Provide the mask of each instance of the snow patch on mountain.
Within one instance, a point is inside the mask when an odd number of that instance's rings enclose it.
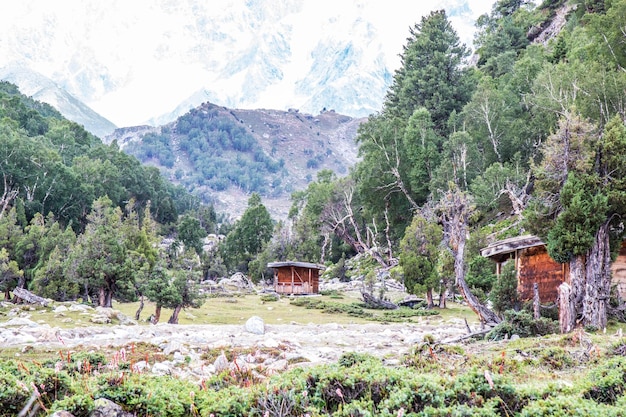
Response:
[[[113,132],[117,128],[114,124],[97,113],[92,109],[60,87],[50,79],[42,75],[23,66],[17,65],[13,65],[4,68],[0,68],[0,80],[4,80],[12,83],[18,86],[22,94],[29,96],[36,100],[44,102],[49,104],[58,110],[66,118],[84,126],[86,130],[101,138]]]
[[[0,67],[17,62],[53,81],[57,86],[118,125],[127,126],[150,122],[174,120],[183,109],[208,101],[232,108],[270,108],[282,110],[294,107],[315,115],[325,107],[357,118],[380,110],[410,28],[433,10],[445,8],[464,42],[471,43],[474,19],[491,8],[490,3],[480,0],[431,0],[418,2],[366,0],[339,2],[335,0],[135,0],[111,0],[104,2],[93,0],[67,0],[60,2],[45,0],[23,0],[13,3],[0,14]]]

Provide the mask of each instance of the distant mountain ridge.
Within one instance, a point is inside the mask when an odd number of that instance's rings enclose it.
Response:
[[[214,204],[218,212],[225,212],[236,218],[244,211],[251,192],[259,192],[273,218],[286,219],[291,204],[290,196],[293,191],[305,189],[321,169],[330,169],[340,176],[346,175],[358,160],[356,138],[358,127],[366,118],[352,118],[330,110],[314,116],[294,109],[287,111],[261,109],[255,110],[231,109],[209,103],[204,103],[173,122],[157,127],[146,125],[118,129],[103,139],[108,143],[116,141],[122,150],[135,156],[147,164],[157,166],[172,182],[184,185],[191,192]]]
[[[89,132],[99,137],[103,137],[113,132],[117,126],[96,112],[84,103],[59,86],[53,81],[39,73],[21,65],[12,65],[0,69],[0,80],[8,81],[18,86],[21,93],[34,99],[49,104],[59,111],[64,117],[81,125]]]

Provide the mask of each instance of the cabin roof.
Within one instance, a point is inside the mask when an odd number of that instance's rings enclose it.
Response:
[[[510,253],[519,249],[523,249],[531,247],[546,245],[540,238],[530,235],[523,235],[498,241],[491,244],[480,250],[482,257],[492,257],[496,255]]]
[[[285,261],[281,262],[271,262],[267,264],[268,268],[295,267],[299,267],[313,269],[321,270],[325,269],[325,266],[318,264],[310,263],[306,262],[290,261]]]

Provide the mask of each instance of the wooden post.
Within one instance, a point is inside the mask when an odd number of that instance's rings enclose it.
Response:
[[[539,294],[538,283],[535,282],[533,285],[533,290],[534,294],[533,299],[533,305],[534,319],[538,321],[541,316],[540,309],[540,298]]]

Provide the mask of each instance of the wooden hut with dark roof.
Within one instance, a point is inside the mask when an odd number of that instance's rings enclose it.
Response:
[[[305,262],[286,261],[284,262],[272,262],[267,264],[268,268],[274,269],[274,288],[276,292],[280,294],[297,295],[315,294],[319,293],[319,279],[320,271],[324,269],[324,266],[317,264]]]
[[[558,286],[563,282],[569,281],[569,267],[567,263],[561,264],[552,259],[548,254],[545,243],[535,236],[525,235],[495,242],[481,250],[481,255],[496,261],[496,271],[499,276],[503,265],[508,262],[514,262],[518,282],[517,289],[521,299],[526,301],[533,299],[533,284],[537,283],[541,302],[556,302],[558,295]],[[612,264],[612,285],[616,286],[621,298],[626,300],[626,240],[622,245],[617,258]]]
[[[555,302],[558,295],[558,287],[568,276],[568,264],[561,264],[555,261],[549,256],[544,242],[536,236],[525,235],[495,242],[481,250],[481,255],[496,261],[496,271],[499,276],[503,265],[508,262],[514,262],[518,283],[517,288],[521,301],[533,300],[533,284],[538,283],[539,296],[542,302]]]

